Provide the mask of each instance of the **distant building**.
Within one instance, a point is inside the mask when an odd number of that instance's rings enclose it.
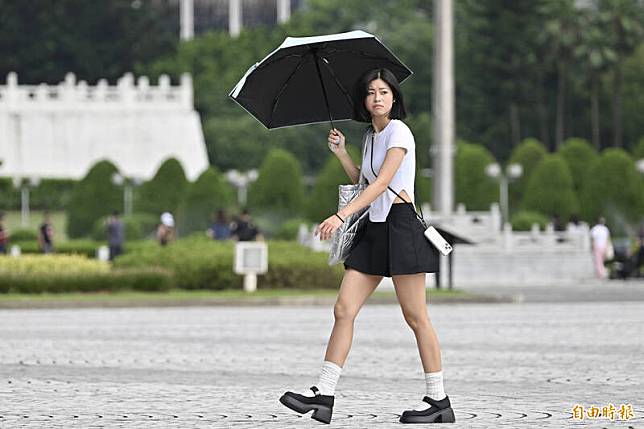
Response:
[[[140,77],[136,83],[131,73],[123,76],[116,86],[109,86],[105,80],[99,81],[97,86],[90,86],[83,81],[77,82],[71,72],[60,85],[18,85],[18,75],[10,72],[6,84],[0,86],[0,176],[16,178],[66,178],[79,179],[85,176],[89,168],[99,160],[107,159],[115,164],[122,175],[131,178],[150,179],[164,160],[173,156],[180,161],[189,179],[193,180],[209,166],[200,118],[193,106],[193,90],[191,77],[187,74],[182,75],[180,86],[171,86],[169,76],[161,76],[157,86],[152,86],[146,77]]]
[[[193,35],[199,35],[208,31],[221,30],[227,30],[233,36],[237,35],[243,27],[272,26],[289,19],[291,13],[303,7],[305,0],[153,0],[158,4],[164,4],[176,7],[177,13],[177,18],[181,23],[181,39],[191,39]]]

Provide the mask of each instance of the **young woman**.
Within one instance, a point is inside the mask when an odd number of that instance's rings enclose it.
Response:
[[[361,169],[354,164],[345,148],[345,136],[337,129],[331,130],[328,137],[329,148],[336,155],[352,182],[357,184],[361,173],[370,184],[355,200],[323,221],[317,231],[323,240],[329,239],[349,215],[369,206],[369,221],[358,243],[345,262],[345,273],[334,308],[335,321],[328,344],[318,383],[303,394],[286,392],[279,401],[297,412],[304,413],[314,410],[312,418],[327,423],[331,421],[335,388],[351,346],[355,319],[362,306],[384,277],[392,277],[398,299],[405,319],[415,335],[425,375],[427,392],[419,406],[403,412],[400,421],[404,423],[454,422],[454,415],[449,399],[444,391],[439,342],[428,316],[425,291],[425,273],[438,272],[439,254],[423,235],[423,229],[413,210],[415,170],[415,142],[412,133],[402,120],[406,115],[402,93],[394,75],[388,69],[376,69],[365,74],[356,85],[354,98],[355,118],[360,121],[372,123],[366,131]]]

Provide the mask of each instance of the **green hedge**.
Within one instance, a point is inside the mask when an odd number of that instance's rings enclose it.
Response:
[[[525,211],[519,211],[513,215],[511,219],[512,229],[515,231],[530,231],[534,223],[538,224],[541,230],[545,230],[545,227],[549,221],[547,217],[542,214],[538,212],[523,210]]]
[[[110,272],[70,273],[47,273],[31,274],[5,273],[0,276],[0,293],[49,293],[82,292],[115,291],[124,290],[147,291],[165,291],[170,290],[174,282],[172,272],[156,267],[146,268],[115,270]]]
[[[205,237],[195,236],[179,240],[166,247],[150,247],[126,254],[115,261],[115,266],[121,268],[135,268],[151,266],[159,266],[170,270],[175,276],[175,287],[186,289],[242,289],[243,278],[233,272],[234,242],[216,242]],[[339,266],[330,267],[327,263],[328,255],[324,253],[317,253],[291,242],[276,242],[269,242],[269,270],[267,274],[258,276],[258,288],[268,289],[273,288],[287,288],[310,289],[338,288],[343,274],[343,268]]]
[[[84,255],[90,258],[95,258],[97,249],[101,246],[107,245],[106,241],[80,240],[70,240],[58,243],[55,242],[54,250],[56,254],[71,254]],[[124,248],[125,252],[136,251],[147,248],[155,248],[159,246],[154,240],[138,240],[136,241],[126,241]],[[20,246],[22,254],[36,254],[41,252],[36,241],[22,241],[18,242],[12,241],[11,244]]]
[[[159,222],[159,216],[146,213],[135,213],[129,216],[123,216],[121,219],[125,227],[125,241],[141,240],[147,238],[151,238],[155,236],[156,228]],[[103,243],[107,241],[107,228],[106,223],[109,216],[104,216],[96,221],[92,229],[91,238],[96,241]]]

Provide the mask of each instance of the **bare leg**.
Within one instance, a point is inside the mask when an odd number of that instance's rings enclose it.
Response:
[[[405,320],[414,333],[418,347],[423,367],[425,373],[429,373],[441,371],[441,357],[439,341],[429,318],[426,302],[425,277],[424,273],[418,274],[393,276],[393,280],[396,292]]]
[[[349,268],[345,273],[334,309],[334,313],[335,321],[327,347],[325,357],[325,361],[331,361],[342,368],[348,355],[352,344],[354,323],[356,317],[360,309],[366,300],[377,287],[383,277],[365,274]]]

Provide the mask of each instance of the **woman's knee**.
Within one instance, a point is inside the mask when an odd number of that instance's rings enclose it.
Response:
[[[423,329],[429,328],[431,325],[429,318],[426,311],[403,311],[404,317],[408,325],[413,331],[417,331]]]
[[[348,304],[341,301],[337,301],[334,307],[334,317],[336,321],[344,321],[353,322],[357,316],[358,310],[353,306]]]

